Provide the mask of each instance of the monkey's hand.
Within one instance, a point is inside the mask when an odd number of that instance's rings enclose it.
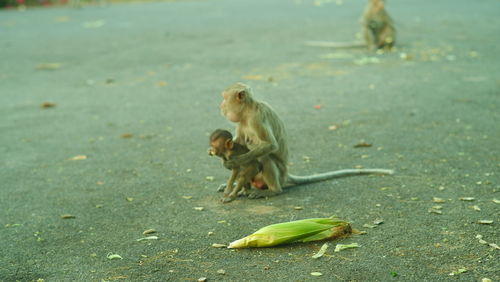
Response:
[[[224,161],[224,165],[226,168],[233,169],[238,168],[242,165],[244,164],[246,159],[240,156],[236,156],[226,161]]]
[[[229,166],[233,163],[228,163],[231,161],[224,160],[223,162],[223,166],[227,169],[231,170],[235,168],[237,167]]]

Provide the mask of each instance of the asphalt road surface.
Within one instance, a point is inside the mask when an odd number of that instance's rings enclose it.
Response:
[[[360,29],[359,20],[365,1],[346,0],[200,1],[121,4],[0,11],[0,281],[197,281],[203,277],[211,281],[500,281],[500,208],[500,57],[500,0],[388,1],[387,8],[398,28],[397,49],[389,53],[372,53],[360,48],[337,49],[306,46],[307,41],[355,41]],[[396,169],[394,176],[356,176],[291,188],[277,197],[254,200],[242,198],[227,204],[220,203],[221,194],[214,190],[230,176],[218,159],[207,156],[208,134],[216,128],[235,128],[219,114],[220,92],[238,80],[251,85],[257,98],[271,104],[287,125],[291,155],[290,172],[300,175],[353,167]],[[227,244],[271,223],[333,215],[347,220],[366,233],[331,242],[323,258],[311,258],[325,242],[289,245],[275,248],[234,250],[212,247],[213,243]],[[359,248],[332,252],[337,244],[359,243]],[[136,240],[148,236],[158,236],[158,240]],[[157,233],[142,235],[146,229],[155,229]]]

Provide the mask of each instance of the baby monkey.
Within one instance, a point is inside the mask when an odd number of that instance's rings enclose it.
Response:
[[[247,194],[251,187],[251,183],[253,179],[258,173],[262,171],[262,165],[257,159],[239,166],[232,168],[232,173],[227,182],[222,201],[224,203],[230,202],[238,196],[240,192]],[[234,142],[232,134],[229,131],[221,129],[217,129],[210,135],[209,140],[210,149],[209,150],[209,155],[213,156],[217,156],[223,159],[225,162],[235,157],[249,152],[249,149],[244,145]],[[238,184],[234,187],[235,180]]]

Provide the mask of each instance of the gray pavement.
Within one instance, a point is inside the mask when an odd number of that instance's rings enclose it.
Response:
[[[308,1],[304,0],[248,1],[213,0],[91,6],[78,9],[63,7],[59,8],[0,11],[0,225],[0,281],[197,281],[201,276],[213,281],[490,281],[500,281],[499,250],[487,244],[500,244],[499,228],[500,172],[500,73],[499,68],[500,0],[389,1],[388,8],[398,27],[398,50],[387,54],[374,54],[358,49],[339,50],[304,46],[307,40],[344,41],[355,40],[364,1]],[[290,139],[291,161],[290,172],[301,175],[336,169],[358,167],[395,169],[397,174],[389,177],[371,176],[351,177],[292,188],[278,197],[257,200],[241,199],[223,205],[215,188],[229,176],[218,160],[207,155],[207,134],[218,127],[234,128],[218,112],[221,90],[238,80],[252,85],[257,97],[270,103],[285,121]],[[324,257],[312,259],[322,242],[261,249],[233,250],[213,248],[212,243],[227,244],[269,224],[312,217],[327,217],[334,214],[351,222],[355,228],[368,233],[332,242]],[[359,243],[359,248],[333,253],[334,245],[338,243]],[[146,229],[156,228],[158,240],[137,241]],[[353,148],[362,141],[374,145],[368,148]],[[107,259],[110,254],[119,254],[123,259]],[[39,107],[44,102],[55,103],[55,107]]]

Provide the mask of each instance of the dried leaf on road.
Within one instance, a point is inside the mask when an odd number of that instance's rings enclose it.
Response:
[[[111,260],[116,259],[123,259],[120,255],[116,254],[109,253],[107,256],[107,258]]]
[[[442,214],[442,211],[437,209],[431,208],[427,211],[430,213],[437,214]]]
[[[216,243],[213,243],[212,246],[214,248],[226,248],[227,246],[228,245]]]
[[[354,248],[358,248],[359,247],[358,243],[353,243],[351,244],[337,244],[335,248],[334,252],[338,252],[342,251],[346,249]]]
[[[44,63],[36,66],[36,69],[41,70],[56,70],[61,68],[62,66],[62,64],[60,63]]]
[[[223,269],[219,269],[218,271],[217,269],[217,273],[223,275],[227,274],[225,273],[227,272]]]
[[[41,104],[40,107],[45,109],[50,108],[52,108],[56,106],[56,104],[54,103],[49,102],[45,102]]]
[[[462,268],[459,269],[454,271],[448,274],[451,276],[457,275],[463,273],[467,272],[467,270],[468,269]]]
[[[483,224],[488,225],[493,224],[493,220],[479,220],[478,222],[479,224]]]
[[[473,201],[476,199],[473,197],[462,197],[460,198],[459,199],[459,200],[464,201]]]
[[[338,126],[334,124],[328,127],[328,129],[332,131],[334,131],[338,129]]]
[[[499,250],[500,250],[500,246],[496,245],[498,244],[493,243],[489,243],[488,245],[493,248]]]
[[[149,237],[145,237],[137,239],[135,240],[137,241],[152,240],[158,240],[158,237],[156,236],[147,236]]]
[[[152,234],[158,232],[154,229],[148,229],[144,231],[143,234],[144,235]]]
[[[328,248],[328,244],[326,243],[324,244],[323,244],[319,251],[314,255],[313,254],[312,258],[315,259],[322,257],[325,253]]]
[[[434,196],[432,201],[435,203],[445,203],[446,201],[444,199],[436,197],[435,198]]]
[[[85,155],[78,155],[76,156],[75,156],[69,159],[69,160],[74,161],[86,160],[87,158],[87,156]]]
[[[359,143],[355,145],[354,144],[354,148],[372,147],[372,144],[364,142],[360,142],[362,143]]]

